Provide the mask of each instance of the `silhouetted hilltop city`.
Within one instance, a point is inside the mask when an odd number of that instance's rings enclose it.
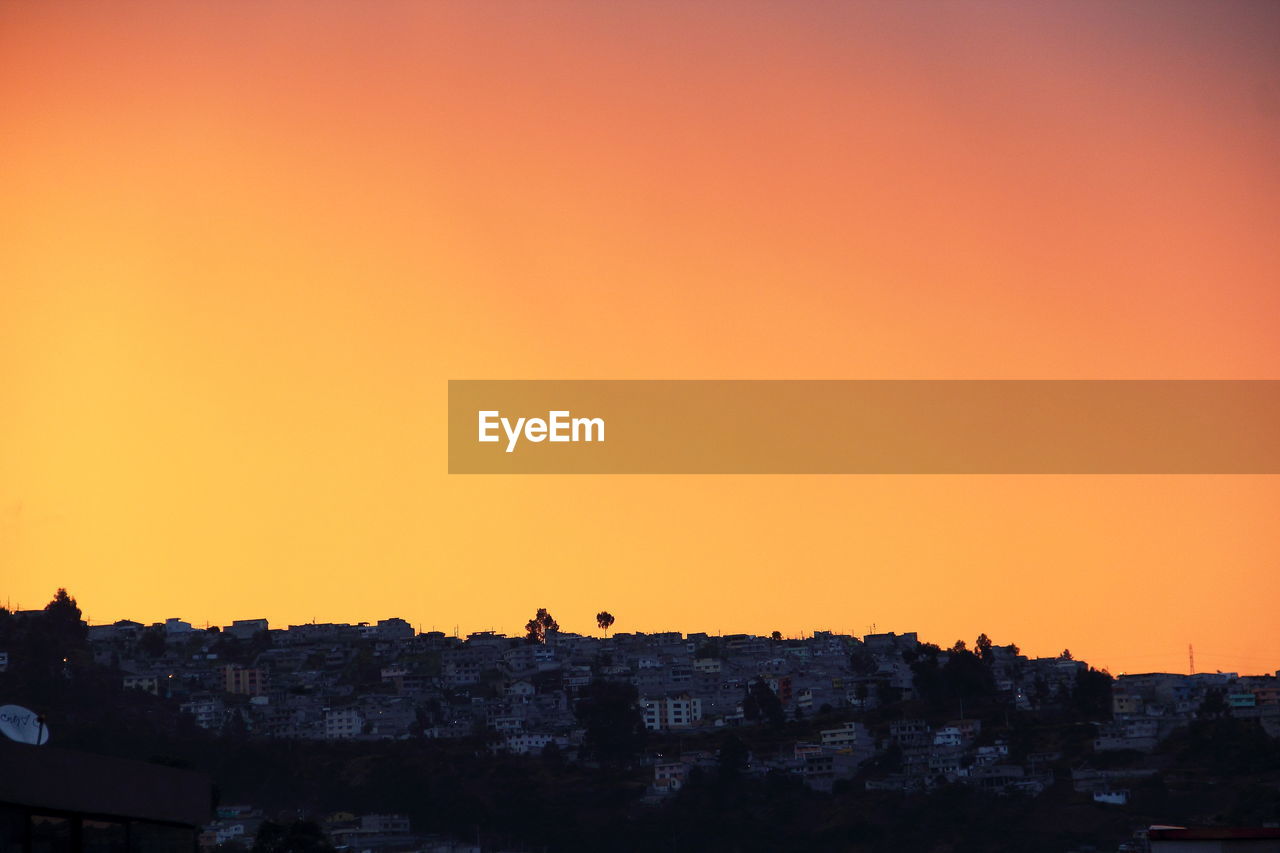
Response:
[[[804,637],[612,632],[613,615],[597,614],[601,637],[562,632],[550,612],[538,609],[521,637],[482,631],[462,637],[419,631],[398,617],[372,623],[271,626],[266,618],[201,629],[181,620],[87,626],[74,599],[61,590],[44,610],[0,612],[0,700],[37,710],[56,745],[204,770],[218,786],[216,818],[199,837],[203,851],[278,853],[288,850],[449,851],[610,849],[761,850],[1146,850],[1151,824],[1263,825],[1280,823],[1280,686],[1276,675],[1149,673],[1113,677],[1070,655],[1033,659],[984,635],[943,648],[905,632],[853,636],[823,631]]]

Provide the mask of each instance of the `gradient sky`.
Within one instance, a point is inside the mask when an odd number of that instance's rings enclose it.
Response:
[[[1266,672],[1280,668],[1280,477],[450,477],[444,473],[447,378],[1280,378],[1280,6],[1275,3],[1017,3],[73,3],[0,2],[0,597],[31,608],[67,585],[93,622],[181,616],[199,624],[265,616],[275,624],[405,617],[424,629],[516,631],[542,605],[568,630],[594,630],[593,613],[607,607],[622,631],[914,630],[942,644],[984,632],[1038,655],[1064,648],[1111,671],[1184,670],[1190,642],[1199,668]]]

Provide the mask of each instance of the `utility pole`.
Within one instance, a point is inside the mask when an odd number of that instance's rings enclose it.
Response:
[[[1189,674],[1194,676],[1195,672],[1194,657],[1193,644],[1188,644],[1189,668]]]

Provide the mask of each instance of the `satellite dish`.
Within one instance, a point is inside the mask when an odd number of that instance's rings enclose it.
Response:
[[[48,741],[49,731],[43,717],[28,709],[15,705],[2,705],[0,709],[0,733],[17,742],[40,746]]]

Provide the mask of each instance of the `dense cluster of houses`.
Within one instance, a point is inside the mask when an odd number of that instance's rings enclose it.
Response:
[[[820,631],[797,641],[755,636],[665,633],[589,636],[551,631],[541,643],[485,631],[464,637],[415,630],[404,620],[392,618],[373,624],[303,624],[273,630],[264,619],[240,620],[218,630],[198,629],[176,618],[149,627],[129,621],[89,628],[89,642],[98,661],[118,668],[124,686],[171,698],[203,728],[272,737],[334,740],[483,737],[490,749],[535,755],[552,748],[573,759],[585,736],[572,708],[575,693],[595,680],[617,680],[635,686],[645,727],[659,733],[739,727],[765,721],[749,697],[765,685],[785,719],[844,717],[847,721],[771,755],[749,755],[746,772],[788,771],[819,790],[853,777],[870,758],[893,753],[892,768],[865,785],[898,790],[922,790],[954,781],[998,792],[1038,792],[1051,782],[1055,752],[1010,757],[1008,745],[971,718],[935,722],[903,718],[870,730],[860,722],[865,712],[914,695],[920,654],[947,655],[921,645],[914,633],[852,636]],[[1097,722],[1096,751],[1148,750],[1200,713],[1211,696],[1226,714],[1258,717],[1273,736],[1280,734],[1280,697],[1275,676],[1124,674],[1113,683],[1111,716]],[[991,646],[982,651],[995,688],[1013,713],[1037,709],[1068,698],[1088,665],[1069,656],[1030,659],[1013,646]],[[677,757],[650,755],[655,796],[678,790],[696,768],[717,763],[716,755],[691,750]],[[1109,803],[1123,796],[1122,780],[1080,767],[1075,784]]]

